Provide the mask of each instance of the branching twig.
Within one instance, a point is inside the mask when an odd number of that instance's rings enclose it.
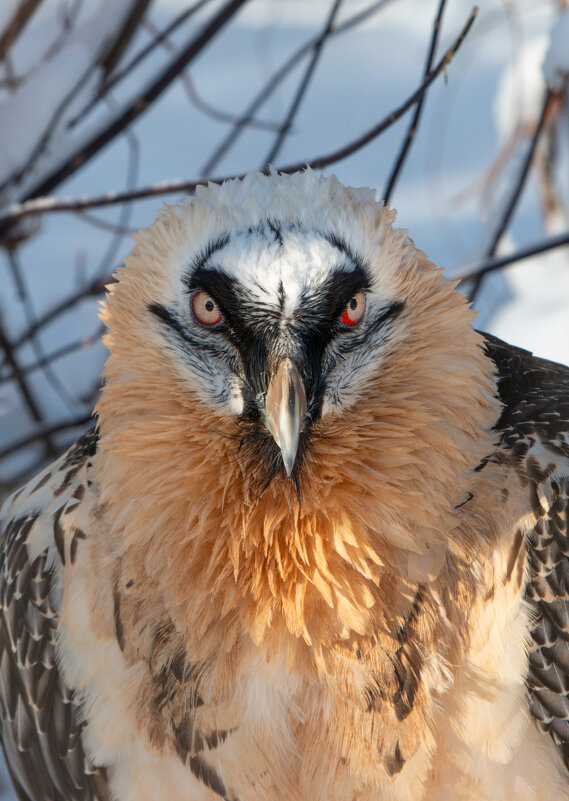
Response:
[[[555,96],[549,88],[545,94],[539,119],[533,136],[530,142],[518,176],[507,204],[495,230],[485,255],[489,259],[494,255],[501,239],[511,219],[522,193],[537,144],[551,103]],[[485,274],[481,273],[476,278],[469,294],[469,301],[474,302],[482,286]]]
[[[324,44],[329,36],[337,14],[343,0],[334,0],[324,27],[318,41],[314,47],[313,53],[284,120],[278,132],[276,139],[271,148],[264,162],[264,169],[267,169],[269,165],[273,163],[281,149],[283,143],[290,130],[294,119],[304,96],[307,90],[321,54]]]
[[[7,363],[9,364],[13,371],[19,391],[30,414],[34,421],[38,423],[43,423],[43,417],[32,391],[25,378],[21,373],[17,359],[14,352],[14,348],[5,331],[0,318],[0,347],[4,352]],[[55,455],[55,450],[53,442],[49,434],[43,437],[47,455]]]
[[[30,364],[19,367],[20,375],[25,376],[54,363],[60,359],[65,357],[79,350],[82,350],[92,346],[100,341],[105,330],[105,326],[98,326],[94,334],[71,342],[47,354],[40,359]],[[0,385],[11,382],[17,378],[16,373],[12,371],[13,372],[0,376]]]
[[[459,286],[506,266],[518,263],[528,258],[548,251],[556,248],[569,245],[569,230],[563,233],[543,240],[537,243],[518,250],[511,254],[502,257],[489,259],[473,267],[466,268],[458,271],[452,275],[452,279],[459,279]]]
[[[22,217],[50,212],[71,211],[114,205],[118,203],[137,200],[153,196],[194,191],[197,186],[207,183],[206,179],[190,181],[179,180],[163,182],[131,192],[113,192],[97,197],[60,199],[45,197],[10,207],[6,215],[0,218],[0,232]],[[412,106],[420,99],[425,91],[448,65],[458,50],[473,23],[478,11],[475,6],[459,35],[418,89],[401,105],[375,126],[347,145],[329,154],[310,160],[305,160],[278,168],[280,172],[287,173],[295,172],[309,166],[315,169],[321,169],[347,157],[363,147],[392,125]],[[229,176],[215,181],[221,181],[240,176]]]
[[[29,20],[40,4],[42,0],[22,0],[16,8],[8,25],[5,30],[0,32],[0,60],[2,60]]]
[[[64,431],[85,426],[92,421],[92,414],[91,413],[55,424],[44,426],[28,436],[0,450],[0,460],[9,456],[39,441],[52,441],[53,436]]]
[[[425,92],[416,105],[414,113],[401,148],[386,186],[383,197],[386,204],[388,204],[396,183],[416,134],[426,94]],[[443,12],[446,4],[446,0],[440,0],[438,10],[434,21],[430,44],[423,75],[424,80],[430,73],[437,46],[440,30]]]
[[[234,125],[239,119],[238,115],[229,113],[215,108],[199,95],[189,71],[183,70],[179,77],[183,84],[190,102],[199,110],[211,118],[226,123]],[[175,53],[176,49],[167,36],[162,33],[158,32],[150,22],[145,22],[146,29],[150,31],[170,53]],[[249,127],[256,128],[263,130],[275,131],[279,129],[279,125],[275,122],[252,119],[248,124]]]
[[[84,300],[101,295],[105,290],[106,286],[114,280],[110,275],[100,277],[96,278],[87,285],[68,297],[58,303],[36,320],[35,324],[22,333],[12,344],[12,348],[15,350],[30,340],[37,332]],[[6,363],[10,363],[7,357],[4,362],[0,367],[1,370]]]
[[[421,85],[403,104],[393,111],[379,123],[355,140],[342,148],[326,156],[314,159],[308,162],[301,162],[285,167],[279,167],[279,172],[291,173],[303,168],[307,163],[314,169],[320,169],[342,160],[362,148],[382,133],[394,123],[412,106],[419,101],[433,81],[445,70],[459,49],[470,29],[478,13],[478,7],[474,7],[458,37],[447,50],[434,69],[430,72]]]
[[[234,128],[223,140],[200,170],[200,174],[204,176],[210,176],[214,171],[221,160],[235,143],[257,111],[275,91],[281,83],[303,58],[317,46],[320,37],[314,37],[292,54],[288,59],[273,75],[249,105],[245,112],[235,124]],[[343,33],[364,22],[394,0],[376,0],[372,4],[340,25],[332,28],[329,35],[332,37]]]
[[[158,34],[156,38],[145,47],[128,62],[122,69],[118,70],[105,81],[95,96],[70,123],[70,127],[74,126],[86,116],[106,93],[120,82],[128,75],[145,59],[150,55],[159,44],[195,13],[212,0],[198,0],[194,5],[180,13],[165,29]]]
[[[102,148],[110,142],[147,109],[162,93],[186,66],[203,50],[248,0],[229,0],[222,8],[208,23],[204,28],[182,51],[152,83],[114,119],[77,151],[73,153],[49,175],[27,193],[25,200],[48,194],[57,186],[97,153]],[[5,224],[0,222],[0,237],[6,232]]]
[[[100,58],[98,62],[102,68],[105,76],[109,75],[118,63],[136,31],[138,25],[146,11],[151,0],[131,0],[131,7],[129,13],[123,20],[122,25],[117,35],[113,37],[104,53]]]

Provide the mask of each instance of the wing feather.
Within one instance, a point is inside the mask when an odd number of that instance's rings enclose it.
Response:
[[[485,333],[488,354],[494,361],[498,370],[498,388],[504,407],[497,427],[501,435],[501,449],[524,473],[534,497],[538,497],[534,487],[540,486],[541,494],[550,501],[546,510],[538,499],[534,509],[539,517],[527,540],[528,561],[526,575],[525,597],[535,613],[528,656],[527,683],[530,709],[542,730],[549,733],[561,752],[565,764],[569,770],[569,367],[533,357],[531,353],[511,346]],[[536,444],[546,456],[536,464]]]
[[[23,509],[19,515],[13,512],[30,501],[25,493],[9,508],[13,515],[6,526],[0,546],[0,737],[11,777],[20,801],[102,801],[110,796],[104,769],[92,766],[84,752],[80,735],[79,708],[72,693],[63,681],[56,662],[55,647],[58,619],[52,592],[61,562],[61,542],[55,542],[31,562],[28,556],[27,540],[36,525],[45,525],[44,517],[49,520],[57,539],[57,521],[48,510],[30,512]],[[74,475],[92,450],[92,443],[85,438],[60,460],[59,471],[67,479],[72,470]],[[49,482],[42,479],[29,493],[49,491]]]

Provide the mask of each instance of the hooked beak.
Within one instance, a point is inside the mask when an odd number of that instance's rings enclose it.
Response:
[[[287,475],[291,475],[295,463],[300,433],[307,407],[306,395],[303,381],[296,366],[290,358],[283,358],[279,364],[276,373],[270,381],[266,397],[265,414],[266,424],[275,441],[280,448],[284,465]]]

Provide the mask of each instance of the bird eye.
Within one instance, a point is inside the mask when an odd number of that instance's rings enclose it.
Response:
[[[366,302],[364,292],[360,291],[353,296],[348,303],[341,317],[341,324],[348,326],[354,326],[358,324],[364,314]]]
[[[191,306],[194,317],[199,324],[210,327],[219,325],[222,321],[222,316],[218,306],[211,296],[205,292],[201,291],[197,291],[192,295]]]

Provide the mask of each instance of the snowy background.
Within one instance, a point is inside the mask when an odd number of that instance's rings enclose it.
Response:
[[[390,202],[398,209],[398,224],[408,229],[416,244],[451,275],[483,261],[539,118],[545,87],[542,65],[549,49],[546,77],[560,90],[537,148],[533,168],[498,251],[501,255],[569,229],[569,129],[565,68],[569,59],[569,13],[560,0],[481,0],[478,18],[457,55],[429,90],[419,130]],[[266,128],[245,128],[236,144],[212,170],[207,163],[237,116],[291,53],[320,33],[330,11],[330,0],[251,0],[145,114],[53,192],[58,196],[94,195],[172,179],[225,176],[263,166],[275,139],[274,124],[282,121],[307,64],[305,57],[257,113]],[[127,232],[150,224],[162,200],[156,197],[123,206],[92,210],[86,215],[58,213],[29,218],[0,252],[0,322],[19,359],[43,427],[86,418],[93,405],[105,352],[99,341],[96,294],[71,305],[66,300],[115,269],[133,244]],[[82,141],[87,138],[159,72],[223,3],[210,1],[159,47],[90,114],[79,116],[101,80],[101,70],[92,67],[97,48],[123,17],[130,0],[44,0],[0,65],[0,218]],[[276,167],[320,156],[341,147],[378,122],[419,87],[439,0],[385,0],[380,10],[366,22],[328,40],[286,142],[274,162]],[[565,246],[488,276],[477,302],[480,327],[546,358],[569,362],[569,251]],[[0,357],[0,495],[45,454],[37,443],[5,453],[39,429],[23,400],[11,365]],[[375,187],[381,197],[409,122],[409,114],[360,151],[327,169],[348,185]],[[186,0],[154,0],[119,64],[124,64],[191,3]],[[435,62],[457,36],[473,7],[464,0],[447,0]],[[370,1],[344,0],[334,21],[339,24],[370,5]],[[19,0],[0,0],[0,36],[12,18]],[[63,304],[70,307],[39,328],[33,339],[21,337],[50,311]],[[53,447],[61,449],[75,438],[81,426],[52,434]],[[41,140],[45,130],[57,131],[51,141]]]

